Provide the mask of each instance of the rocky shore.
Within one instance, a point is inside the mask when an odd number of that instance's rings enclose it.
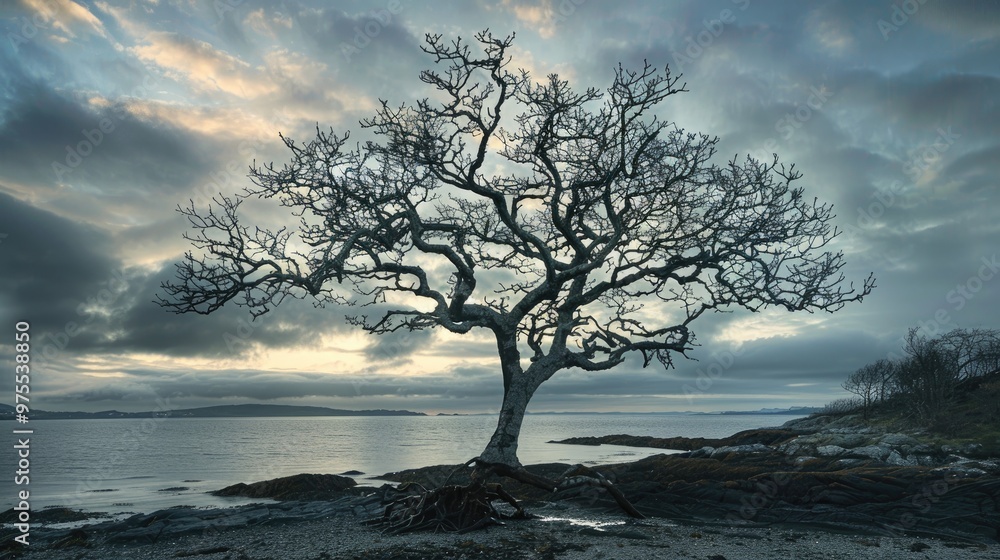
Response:
[[[925,535],[988,543],[1000,541],[1000,460],[986,455],[982,443],[936,444],[917,434],[887,433],[859,424],[857,417],[820,417],[792,421],[777,429],[751,430],[718,440],[677,438],[661,439],[622,435],[596,438],[573,438],[559,443],[628,445],[690,450],[686,453],[654,456],[632,464],[610,466],[611,477],[640,510],[675,519],[723,519],[735,524],[802,524],[875,535]]]
[[[655,558],[686,556],[696,558],[926,558],[1000,558],[1000,462],[975,443],[942,443],[910,433],[885,433],[859,425],[855,419],[816,417],[790,422],[781,428],[752,430],[717,440],[619,435],[567,440],[561,443],[627,445],[687,450],[681,453],[655,455],[636,462],[603,466],[599,468],[649,519],[633,520],[624,517],[602,489],[586,488],[549,493],[507,479],[497,480],[536,517],[466,534],[387,536],[361,522],[380,515],[383,503],[397,491],[389,484],[379,488],[358,486],[350,476],[304,475],[219,489],[216,494],[281,500],[229,509],[176,508],[73,528],[35,528],[27,550],[4,537],[0,558],[152,558],[195,557],[209,560],[371,558]],[[468,482],[468,470],[451,464],[386,474],[382,478],[395,482],[416,481],[427,487]],[[560,476],[567,464],[529,465],[528,470],[552,478]],[[66,511],[51,518],[75,519],[80,513]]]

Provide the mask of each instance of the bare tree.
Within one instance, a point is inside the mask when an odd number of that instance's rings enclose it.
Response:
[[[957,347],[947,344],[942,338],[930,339],[920,334],[918,328],[911,328],[906,336],[903,349],[906,356],[899,365],[897,372],[897,384],[899,391],[911,405],[916,413],[926,419],[934,419],[953,395],[959,376],[959,353]]]
[[[881,367],[880,361],[866,365],[850,375],[842,385],[844,389],[858,396],[861,401],[864,420],[868,420],[873,402],[878,398],[883,382],[883,371]]]
[[[234,299],[259,317],[290,296],[369,307],[373,312],[352,317],[352,322],[371,334],[438,327],[457,334],[485,328],[495,338],[504,386],[497,428],[477,461],[520,468],[516,452],[523,415],[535,389],[562,369],[607,371],[635,356],[670,367],[673,354],[685,354],[695,344],[690,324],[706,312],[734,306],[754,310],[776,305],[791,311],[834,311],[869,294],[875,283],[870,275],[859,288],[844,285],[842,254],[826,248],[837,233],[830,225],[831,207],[805,197],[793,167],[750,159],[712,164],[717,138],[685,132],[653,115],[658,104],[685,89],[668,70],[617,68],[608,91],[575,90],[555,75],[537,83],[524,71],[507,70],[513,35],[502,39],[482,31],[472,44],[428,34],[424,48],[444,70],[421,72],[420,79],[435,89],[436,98],[394,108],[384,101],[374,116],[360,123],[383,139],[351,148],[347,136],[318,130],[316,138],[302,145],[282,136],[293,158],[280,169],[270,165],[252,169],[253,186],[237,198],[220,197],[212,209],[183,208],[196,232],[188,237],[200,254],[188,253],[178,267],[178,281],[164,284],[161,304],[176,312],[211,313]],[[292,230],[265,231],[241,224],[238,209],[249,197],[274,198],[300,216],[296,242],[305,252],[291,251]]]
[[[894,388],[895,379],[898,365],[895,361],[887,358],[883,358],[864,367],[872,368],[872,375],[876,378],[877,382],[876,390],[878,402],[883,403],[890,397]]]
[[[822,414],[835,415],[839,415],[855,413],[860,408],[862,408],[862,401],[854,396],[849,398],[845,398],[837,399],[826,404],[822,410]]]
[[[955,366],[955,375],[962,380],[990,375],[1000,370],[1000,332],[992,329],[955,329],[943,335],[939,338],[937,343],[954,355],[956,361]]]

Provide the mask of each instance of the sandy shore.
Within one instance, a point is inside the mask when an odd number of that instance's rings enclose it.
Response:
[[[716,560],[757,559],[901,558],[970,559],[1000,559],[1000,547],[923,538],[863,536],[800,528],[764,527],[739,528],[724,525],[680,524],[661,518],[630,520],[616,514],[603,514],[569,503],[546,503],[530,508],[536,519],[515,521],[466,534],[413,534],[402,536],[383,536],[377,528],[364,525],[360,516],[343,514],[308,522],[271,524],[264,520],[258,525],[225,528],[210,535],[190,534],[150,543],[106,544],[98,534],[56,549],[32,545],[16,558],[35,559],[149,560],[171,558],[193,558],[204,560],[456,559],[488,558],[493,559],[612,559],[695,558]]]

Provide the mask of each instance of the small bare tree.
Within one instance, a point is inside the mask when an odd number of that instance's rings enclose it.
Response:
[[[850,375],[842,385],[845,390],[858,396],[861,401],[864,420],[868,420],[870,414],[871,406],[879,396],[884,377],[880,362],[881,361],[866,365]]]
[[[237,198],[219,198],[215,209],[182,208],[197,232],[189,237],[200,254],[188,253],[178,267],[178,281],[164,285],[161,303],[175,312],[210,313],[235,299],[259,317],[289,296],[311,296],[321,302],[372,305],[373,314],[358,314],[351,322],[372,334],[437,327],[457,334],[485,328],[495,338],[504,392],[496,431],[477,460],[518,469],[517,444],[525,408],[540,385],[563,369],[602,371],[621,365],[631,354],[667,366],[695,344],[690,325],[704,313],[733,306],[753,310],[776,306],[792,311],[833,311],[868,294],[875,285],[870,275],[859,289],[844,283],[842,254],[826,247],[838,233],[830,226],[831,210],[791,184],[800,174],[774,161],[733,160],[720,166],[712,162],[717,139],[685,132],[652,114],[667,97],[685,91],[678,78],[647,65],[636,72],[618,67],[607,91],[573,89],[555,74],[538,83],[524,71],[508,71],[511,36],[499,39],[484,31],[475,37],[480,48],[428,34],[424,48],[444,70],[421,72],[420,79],[436,90],[437,101],[424,99],[411,106],[392,107],[387,103],[362,125],[384,139],[352,148],[346,135],[322,132],[304,146],[284,137],[292,161],[279,169],[271,165],[252,169],[253,187]],[[290,252],[291,230],[266,231],[241,224],[238,209],[248,197],[274,198],[300,216],[297,237],[307,252]],[[342,283],[354,289],[353,297],[337,290]]]
[[[901,393],[919,417],[926,419],[934,419],[953,395],[959,376],[959,353],[957,347],[949,344],[942,338],[930,339],[920,334],[918,328],[911,328],[905,339],[903,350],[906,355],[899,365],[897,372],[897,385]]]
[[[937,343],[954,355],[956,376],[962,380],[990,375],[1000,370],[1000,332],[992,329],[955,329],[943,335],[939,338]]]

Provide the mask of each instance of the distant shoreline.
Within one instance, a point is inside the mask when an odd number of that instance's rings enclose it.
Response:
[[[275,405],[261,404],[243,404],[239,405],[224,405],[186,409],[134,412],[122,412],[114,410],[95,412],[84,412],[80,411],[64,412],[34,410],[29,414],[30,420],[59,419],[134,419],[154,418],[158,419],[177,418],[202,418],[293,417],[354,416],[428,416],[424,413],[402,410],[387,410],[381,409],[356,411],[313,406]],[[13,419],[13,409],[7,410],[7,405],[0,405],[0,419]]]
[[[430,417],[471,416],[489,416],[493,413],[443,413],[431,414],[406,410],[373,409],[369,410],[349,410],[315,406],[259,404],[239,404],[191,408],[185,409],[130,412],[111,410],[97,412],[32,410],[29,414],[30,420],[63,419],[112,419],[221,418],[318,417],[422,416]],[[531,416],[554,415],[663,415],[681,416],[704,415],[714,416],[731,415],[771,415],[776,416],[807,415],[818,410],[812,407],[793,407],[788,409],[764,409],[756,411],[730,411],[708,412],[683,411],[679,412],[626,412],[622,411],[600,412],[562,412],[556,411],[526,412]],[[14,420],[14,408],[5,404],[0,404],[0,420]]]

